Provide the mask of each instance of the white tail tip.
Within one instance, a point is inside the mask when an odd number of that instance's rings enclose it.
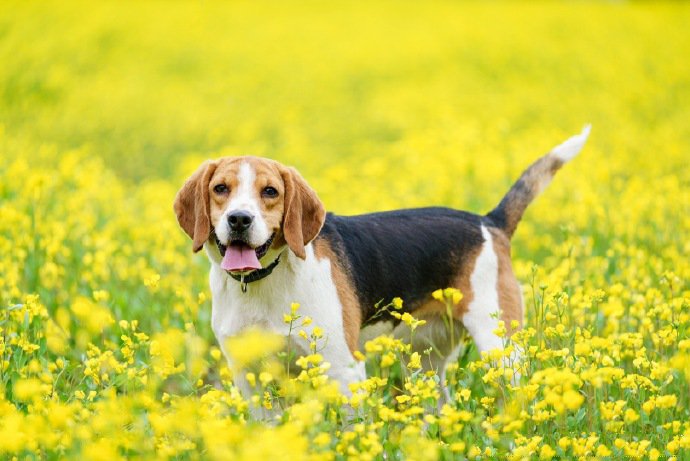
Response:
[[[559,145],[552,149],[551,154],[553,155],[563,162],[567,162],[574,158],[580,152],[588,138],[591,128],[591,124],[586,124],[581,133],[571,137]]]

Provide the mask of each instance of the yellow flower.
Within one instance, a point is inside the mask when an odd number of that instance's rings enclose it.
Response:
[[[66,350],[68,336],[63,329],[58,326],[52,319],[47,319],[45,326],[45,335],[48,348],[53,354],[64,354]]]
[[[581,406],[584,401],[584,397],[580,393],[573,390],[567,390],[563,395],[563,401],[566,407],[570,410],[576,410]]]
[[[467,454],[468,458],[473,459],[471,458],[475,458],[480,455],[481,455],[482,452],[480,448],[476,446],[473,445],[468,451]]]
[[[329,434],[322,432],[321,431],[313,440],[313,442],[316,446],[321,447],[325,447],[329,445],[331,441],[331,438]]]
[[[96,302],[102,301],[106,301],[109,299],[110,295],[106,290],[95,290],[93,293],[93,297]]]
[[[412,398],[408,395],[400,395],[395,397],[398,402],[402,404],[409,402],[411,399]]]
[[[316,353],[305,356],[299,357],[296,362],[299,367],[306,369],[312,366],[317,366],[323,362],[323,355]]]
[[[465,451],[466,445],[464,442],[454,442],[450,444],[450,448],[452,452],[461,453]]]
[[[269,410],[273,409],[273,404],[271,396],[269,392],[264,392],[262,405],[265,409]]]
[[[461,290],[453,289],[451,296],[452,301],[455,305],[459,304],[463,297],[465,296],[459,291]]]
[[[432,297],[437,300],[443,302],[447,301],[453,304],[457,305],[462,300],[463,296],[460,290],[451,287],[449,288],[435,290],[432,294]]]
[[[411,355],[408,362],[408,368],[413,369],[417,369],[421,368],[421,355],[417,352],[415,352],[411,354]]]
[[[410,329],[414,331],[417,327],[426,324],[426,320],[420,320],[415,318],[410,314],[406,312],[401,315],[400,318],[401,321],[410,327]]]
[[[674,408],[677,404],[677,396],[672,394],[668,394],[666,395],[660,395],[655,398],[655,404],[656,408]]]
[[[216,347],[212,347],[210,351],[210,354],[213,359],[217,361],[221,359],[222,355],[222,354],[220,349]]]
[[[109,310],[108,309],[93,302],[86,297],[80,296],[75,299],[71,306],[72,311],[77,318],[79,319],[89,332],[93,334],[100,333],[107,327],[113,324],[114,320]]]
[[[568,449],[568,448],[571,444],[571,440],[567,437],[561,437],[558,442],[559,447],[564,451]]]
[[[13,391],[14,396],[19,400],[23,402],[28,402],[36,398],[40,398],[45,390],[45,386],[40,380],[33,378],[28,378],[24,379],[20,379],[14,384]],[[46,390],[50,391],[50,385]]]
[[[606,446],[602,444],[597,447],[596,454],[597,457],[606,457],[611,455],[612,454],[611,450],[606,447]]]
[[[499,337],[500,338],[502,338],[506,336],[506,332],[505,323],[504,321],[499,321],[498,324],[498,328],[493,330],[493,334]]]
[[[144,285],[152,291],[157,291],[161,278],[160,274],[155,274],[155,273],[144,277]]]
[[[556,451],[548,445],[544,445],[540,448],[539,455],[539,459],[542,460],[550,460],[556,455]]]
[[[380,366],[383,368],[387,368],[394,364],[397,360],[394,354],[389,352],[389,353],[384,354],[381,359]]]
[[[624,421],[628,424],[634,423],[635,422],[640,419],[640,416],[632,409],[628,408],[625,412],[624,417]]]
[[[241,368],[262,358],[283,349],[285,340],[282,336],[255,329],[250,329],[238,335],[227,339],[225,344],[226,350],[232,361],[236,366]]]
[[[269,373],[264,371],[259,374],[259,380],[263,386],[265,386],[272,381],[273,381],[273,376]]]

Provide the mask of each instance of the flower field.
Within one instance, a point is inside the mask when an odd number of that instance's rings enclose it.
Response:
[[[369,2],[6,2],[0,5],[0,459],[86,459],[408,460],[690,459],[690,65],[690,4],[669,3],[377,1]],[[347,398],[327,379],[319,348],[328,337],[295,304],[284,306],[284,321],[312,344],[311,353],[287,368],[282,338],[251,330],[228,346],[245,366],[255,395],[240,396],[211,330],[208,261],[203,253],[195,256],[171,209],[176,190],[204,158],[244,154],[267,156],[298,168],[330,210],[343,214],[440,204],[482,213],[494,207],[526,165],[587,123],[594,125],[587,146],[528,210],[513,240],[513,263],[524,292],[527,325],[511,338],[499,327],[507,349],[480,356],[468,338],[464,354],[446,372],[451,401],[443,402],[438,373],[421,371],[424,354],[413,353],[405,342],[384,335],[363,344],[358,359],[366,360],[368,376]],[[413,318],[402,316],[412,335],[424,327]],[[448,303],[457,302],[458,293],[442,290],[436,295]]]

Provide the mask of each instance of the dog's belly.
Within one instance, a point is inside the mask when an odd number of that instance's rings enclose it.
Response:
[[[393,333],[395,326],[393,320],[381,320],[381,321],[366,325],[361,329],[360,334],[359,341],[360,349],[364,350],[363,349],[366,342],[371,340],[379,336],[384,335],[389,335]]]

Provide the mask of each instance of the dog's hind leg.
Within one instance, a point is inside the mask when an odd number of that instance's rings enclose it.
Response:
[[[506,332],[511,332],[515,323],[519,329],[522,325],[522,299],[519,285],[514,277],[510,263],[510,247],[507,237],[499,230],[482,226],[482,234],[485,240],[476,261],[470,280],[472,299],[462,317],[462,322],[474,341],[480,353],[496,349],[504,350],[504,338],[497,335],[500,320],[504,321]],[[510,359],[514,361],[518,359],[517,352]]]
[[[503,342],[494,332],[498,327],[500,313],[498,287],[498,257],[494,248],[492,235],[486,227],[482,226],[481,230],[485,241],[475,263],[473,271],[470,277],[470,282],[472,293],[472,299],[462,317],[462,322],[470,334],[480,352],[503,347]]]
[[[443,313],[430,313],[419,317],[421,321],[425,320],[426,324],[420,326],[412,333],[409,327],[403,323],[399,324],[394,331],[395,337],[411,344],[413,352],[421,354],[421,364],[424,371],[434,371],[439,377],[440,386],[443,393],[443,398],[439,400],[439,405],[452,400],[446,382],[446,367],[456,359],[464,347],[465,329],[459,321],[453,319],[453,329],[449,325],[448,320]]]

